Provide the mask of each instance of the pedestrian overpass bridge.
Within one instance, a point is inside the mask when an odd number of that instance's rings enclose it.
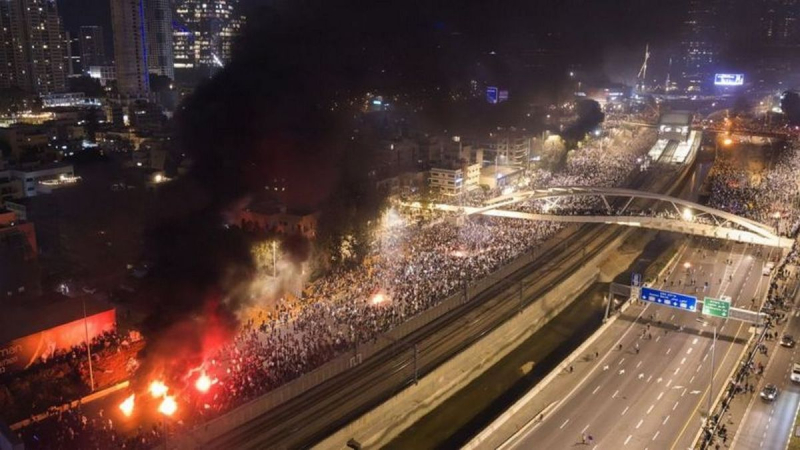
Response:
[[[779,236],[773,227],[723,211],[693,202],[661,194],[622,188],[607,188],[568,186],[533,190],[510,194],[490,199],[481,207],[435,204],[431,207],[437,210],[458,212],[468,216],[477,214],[490,216],[545,221],[583,223],[603,223],[646,228],[776,247],[791,248],[792,240]],[[562,199],[592,197],[601,199],[605,209],[600,213],[592,211],[583,216],[579,210],[573,215],[548,213],[557,208]],[[630,206],[637,199],[657,201],[657,205],[649,210],[658,212],[651,214],[633,211]],[[537,201],[544,202],[540,212],[534,213],[517,210],[522,203],[529,204]]]

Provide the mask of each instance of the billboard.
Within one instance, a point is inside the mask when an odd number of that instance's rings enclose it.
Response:
[[[743,85],[744,81],[744,74],[715,74],[714,84],[718,86],[739,86]]]
[[[42,357],[48,357],[53,354],[56,349],[67,350],[84,342],[87,334],[90,339],[100,335],[104,332],[115,330],[116,316],[114,308],[87,316],[86,325],[82,318],[4,343],[0,341],[0,374],[25,369]]]
[[[497,87],[492,86],[488,86],[486,89],[486,101],[491,104],[497,104],[499,101],[499,91]]]

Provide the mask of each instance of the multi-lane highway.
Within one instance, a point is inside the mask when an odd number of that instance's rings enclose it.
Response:
[[[706,319],[698,314],[646,303],[638,308],[639,314],[609,351],[601,355],[593,370],[563,395],[563,400],[540,420],[532,422],[506,444],[506,448],[567,448],[591,436],[591,448],[616,449],[622,448],[653,449],[687,448],[691,445],[706,413],[711,375],[713,328],[717,327],[718,339],[714,355],[714,399],[726,382],[749,336],[750,325],[731,320]],[[725,244],[693,238],[679,253],[670,272],[656,284],[664,289],[699,296],[731,296],[736,307],[752,307],[752,299],[762,297],[766,291],[768,277],[762,275],[762,268],[767,258],[776,258],[775,252],[742,244]],[[706,280],[710,286],[703,292]]]
[[[778,334],[778,339],[768,342],[768,356],[758,355],[755,361],[766,365],[763,376],[750,376],[749,382],[756,384],[755,394],[749,402],[744,417],[736,431],[731,448],[743,450],[756,449],[784,449],[791,434],[796,414],[800,405],[800,385],[790,380],[793,363],[800,362],[798,347],[786,348],[778,344],[780,337],[785,333],[800,339],[800,317],[791,307],[788,321],[774,329]],[[762,400],[758,394],[766,384],[775,384],[779,389],[777,398],[771,402]]]

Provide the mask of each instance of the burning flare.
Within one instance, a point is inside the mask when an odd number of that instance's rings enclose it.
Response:
[[[209,376],[202,372],[201,374],[195,383],[195,387],[199,392],[204,393],[208,391],[212,385],[212,381]]]
[[[154,398],[165,396],[168,390],[168,388],[163,382],[158,380],[154,380],[149,386],[149,391]]]
[[[120,409],[126,417],[130,417],[133,411],[134,407],[134,402],[135,394],[132,394],[124,400],[119,406]]]
[[[371,302],[374,305],[379,305],[387,301],[388,301],[388,299],[384,294],[379,292],[380,293],[377,293],[372,297]]]
[[[167,416],[172,416],[177,409],[177,404],[175,400],[172,396],[165,395],[164,398],[158,408],[159,412]]]

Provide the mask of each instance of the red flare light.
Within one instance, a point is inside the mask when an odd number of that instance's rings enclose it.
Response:
[[[119,406],[120,409],[126,417],[130,417],[133,411],[134,407],[134,402],[135,394],[132,394],[123,401]]]
[[[164,398],[158,408],[159,412],[167,416],[172,416],[176,412],[177,408],[177,404],[175,400],[172,396],[165,395]]]
[[[162,397],[167,394],[168,388],[162,381],[156,380],[150,383],[148,390],[154,398]]]
[[[212,381],[209,376],[202,372],[201,374],[195,383],[195,387],[199,392],[204,393],[208,391],[212,385]]]

